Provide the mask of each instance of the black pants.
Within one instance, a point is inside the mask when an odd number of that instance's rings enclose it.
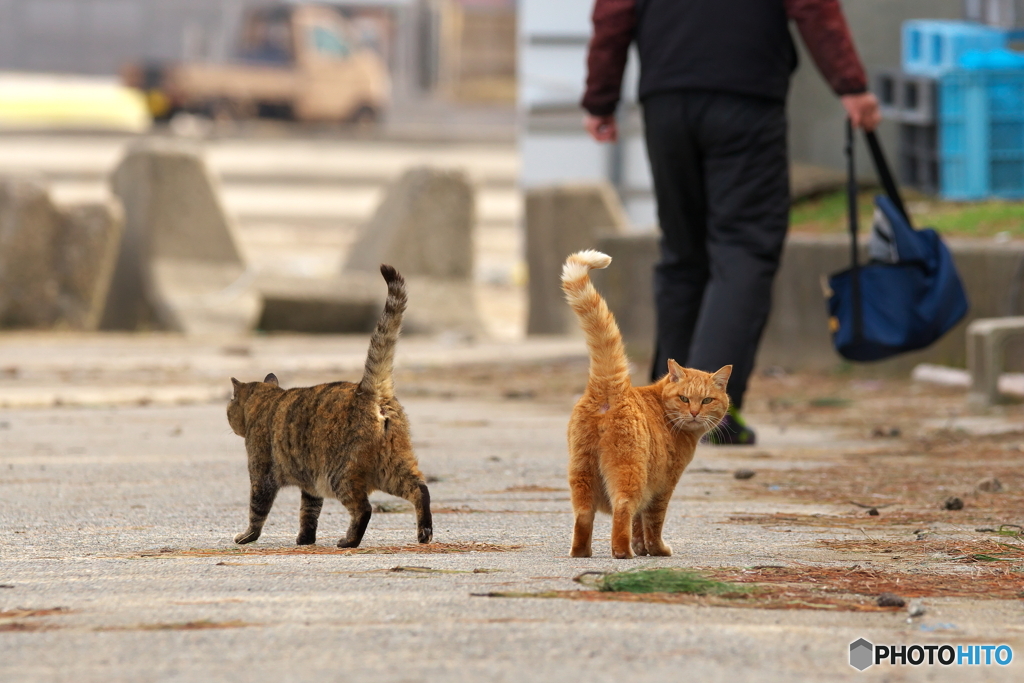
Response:
[[[732,403],[740,408],[771,304],[771,290],[788,225],[789,201],[789,175],[784,102],[709,91],[677,91],[653,95],[643,102],[647,148],[654,181],[661,232],[661,257],[654,274],[657,320],[657,341],[652,380],[665,375],[669,357],[685,366],[712,372],[727,364],[734,365],[728,391]]]

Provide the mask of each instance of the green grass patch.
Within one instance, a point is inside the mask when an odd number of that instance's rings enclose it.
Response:
[[[748,586],[713,580],[698,572],[675,568],[652,568],[610,573],[588,572],[575,577],[576,581],[590,588],[605,592],[618,592],[644,594],[649,593],[679,593],[695,595],[720,595],[749,593],[752,589]]]
[[[916,227],[932,227],[947,236],[992,237],[1006,232],[1010,238],[1024,238],[1024,202],[992,199],[976,202],[956,202],[944,201],[907,191],[905,200]],[[846,197],[845,190],[795,203],[791,209],[790,222],[794,231],[817,233],[842,233],[848,229],[846,214]],[[869,230],[874,208],[874,197],[880,190],[872,190],[859,193],[858,204],[861,230],[865,233]]]

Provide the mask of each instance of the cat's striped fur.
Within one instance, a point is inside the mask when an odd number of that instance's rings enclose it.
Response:
[[[232,377],[235,392],[226,412],[232,431],[245,438],[251,487],[248,529],[234,537],[239,545],[257,540],[279,488],[292,484],[302,489],[298,545],[315,543],[318,520],[324,497],[336,497],[352,515],[348,532],[338,543],[339,547],[358,547],[373,512],[367,496],[376,489],[411,501],[416,512],[419,543],[430,543],[433,534],[428,490],[413,453],[408,419],[394,394],[392,375],[395,349],[407,300],[404,278],[392,266],[381,265],[381,272],[388,285],[388,298],[371,338],[364,373],[360,383],[335,382],[304,388],[282,389],[273,373],[260,382],[242,383]]]

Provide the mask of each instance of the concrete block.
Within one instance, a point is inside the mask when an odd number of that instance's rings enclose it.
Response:
[[[969,402],[976,407],[987,407],[1001,402],[1001,395],[999,389],[999,379],[1004,369],[1006,345],[1009,340],[1015,338],[1024,338],[1024,317],[1012,317],[976,319],[967,326],[966,337],[967,364],[971,379]]]
[[[44,186],[28,180],[11,178],[0,181],[0,327],[49,327],[56,323],[58,316],[57,302],[60,292],[60,281],[55,265],[55,242],[60,230],[61,218]]]
[[[361,229],[339,277],[324,281],[295,278],[261,279],[258,286],[266,301],[259,325],[261,329],[335,333],[372,331],[387,294],[379,275],[381,262],[397,267],[407,281],[409,301],[402,328],[409,333],[453,332],[476,336],[483,331],[475,299],[473,233],[475,218],[475,193],[462,172],[420,167],[408,170],[389,187],[377,211]]]
[[[629,356],[635,363],[644,364],[653,356],[656,324],[653,302],[653,268],[659,257],[659,245],[660,233],[653,232],[631,234],[607,235],[597,238],[596,249],[612,257],[613,261],[608,269],[591,271],[591,275],[595,285],[605,298],[619,326]]]
[[[368,273],[350,273],[336,280],[315,280],[307,278],[259,278],[257,285],[264,303],[257,327],[261,330],[315,333],[360,333],[372,331],[384,305],[386,289],[379,275],[375,278]]]
[[[416,276],[469,281],[473,276],[473,227],[475,220],[474,190],[462,172],[422,167],[408,170],[387,189],[384,199],[368,223],[363,226],[351,250],[344,270],[378,273],[380,264],[387,263],[396,267],[406,278]]]
[[[252,287],[256,274],[247,270],[237,244],[236,229],[221,205],[218,187],[197,150],[176,141],[146,140],[131,146],[111,178],[112,189],[124,205],[125,231],[101,325],[105,329],[136,329],[149,326],[188,333],[240,333],[252,329],[262,307],[258,292]]]
[[[598,238],[607,234],[621,234],[627,231],[628,222],[614,189],[608,183],[561,185],[531,189],[526,192],[526,251],[529,279],[529,307],[527,334],[578,334],[578,326],[571,311],[565,303],[560,286],[560,274],[565,259],[569,254],[582,249],[595,248]]]
[[[55,257],[56,268],[59,280],[58,313],[60,321],[73,329],[88,330],[98,329],[110,286],[123,232],[123,211],[119,202],[112,199],[105,202],[61,207]]]
[[[342,284],[348,274],[371,273],[378,279],[380,263],[393,264],[407,280],[410,301],[402,329],[412,333],[433,333],[450,331],[477,336],[483,331],[475,300],[473,230],[475,222],[475,193],[462,171],[417,167],[406,172],[389,187],[382,202],[368,223],[362,227],[342,273]]]
[[[44,185],[28,179],[9,179],[0,182],[0,327],[61,328],[84,330],[97,329],[112,275],[114,262],[121,238],[123,223],[120,205],[115,199],[101,203],[56,207]]]

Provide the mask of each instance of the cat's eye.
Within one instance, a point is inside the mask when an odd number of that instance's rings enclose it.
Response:
[[[679,396],[678,399],[684,403],[689,404],[689,398],[684,396]]]
[[[711,397],[707,397],[702,400],[702,404],[707,404],[711,403],[714,399]]]

